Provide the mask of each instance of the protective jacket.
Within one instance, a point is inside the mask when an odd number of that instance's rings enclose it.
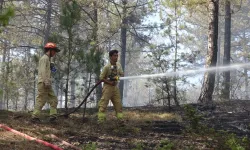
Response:
[[[51,85],[51,76],[50,63],[49,56],[45,54],[46,55],[43,55],[39,61],[38,72],[38,83],[49,83],[47,84]]]
[[[36,100],[34,111],[32,115],[32,118],[38,118],[42,109],[46,102],[49,103],[50,107],[50,116],[51,118],[56,117],[57,113],[57,108],[58,100],[52,88],[51,83],[51,78],[50,61],[49,56],[45,54],[45,55],[42,56],[39,61],[38,72],[38,86],[37,84],[38,91],[37,95]]]
[[[102,96],[100,102],[99,100],[99,104],[98,121],[100,122],[104,121],[106,119],[106,115],[105,114],[107,106],[109,102],[110,99],[111,101],[114,106],[116,113],[116,115],[118,119],[122,119],[123,117],[122,111],[122,107],[120,93],[117,83],[119,81],[113,81],[116,83],[115,86],[104,83],[104,85],[102,91]],[[101,73],[100,78],[101,79],[112,80],[113,77],[123,75],[123,71],[121,65],[117,63],[116,65],[109,64],[105,65]]]

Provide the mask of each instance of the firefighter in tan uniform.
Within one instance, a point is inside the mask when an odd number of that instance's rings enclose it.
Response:
[[[98,118],[98,123],[101,123],[105,121],[106,120],[106,116],[105,112],[110,99],[113,104],[116,112],[116,115],[119,120],[123,119],[122,107],[120,93],[119,89],[117,85],[119,77],[124,75],[122,68],[120,64],[117,64],[118,56],[118,52],[117,50],[113,50],[109,52],[110,62],[110,63],[105,66],[104,67],[102,73],[101,71],[100,80],[101,80],[105,83],[104,84],[102,91],[102,96],[100,101],[99,102],[98,107],[99,105]]]
[[[45,54],[41,57],[39,61],[38,72],[38,86],[37,84],[38,89],[38,93],[36,99],[36,101],[31,121],[34,122],[40,122],[39,115],[42,109],[46,102],[49,103],[50,107],[50,117],[49,121],[51,122],[55,121],[57,114],[57,108],[58,100],[52,88],[51,83],[51,68],[53,71],[53,67],[50,61],[51,57],[55,56],[56,52],[60,52],[55,43],[52,43],[50,42],[46,44],[44,48],[45,52]]]

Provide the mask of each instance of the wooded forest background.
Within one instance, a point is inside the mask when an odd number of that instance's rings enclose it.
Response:
[[[0,9],[1,13],[0,20],[1,29],[0,38],[0,79],[0,109],[15,110],[32,110],[35,102],[36,93],[37,67],[39,59],[43,54],[43,45],[49,41],[56,43],[61,50],[53,60],[58,71],[53,74],[53,87],[59,99],[59,108],[67,108],[76,107],[83,99],[90,89],[98,82],[101,69],[108,61],[108,52],[113,49],[119,49],[120,62],[125,72],[125,76],[171,72],[194,69],[205,67],[211,67],[249,62],[250,14],[250,0],[0,0]],[[188,75],[147,79],[127,80],[121,81],[120,86],[123,105],[130,107],[136,106],[155,105],[159,106],[176,105],[192,102],[210,103],[214,101],[236,99],[249,100],[249,66],[224,72],[220,71]],[[97,103],[101,96],[101,86],[100,85],[89,98],[87,107],[96,107]]]

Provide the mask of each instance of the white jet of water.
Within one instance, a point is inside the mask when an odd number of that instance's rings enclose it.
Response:
[[[146,78],[163,77],[181,76],[186,75],[195,74],[204,72],[208,72],[223,71],[227,71],[245,67],[250,66],[250,63],[244,63],[242,64],[235,64],[226,66],[214,67],[206,68],[202,68],[194,70],[187,70],[172,72],[163,73],[153,74],[147,74],[135,76],[132,76],[120,77],[120,80],[138,79]]]

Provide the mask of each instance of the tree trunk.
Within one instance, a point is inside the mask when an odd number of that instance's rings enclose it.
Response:
[[[28,85],[24,87],[25,93],[25,100],[24,107],[23,107],[25,111],[28,109],[29,102],[28,98],[29,96],[29,92],[31,87],[30,87],[29,83],[26,83],[30,81],[28,80],[27,80],[25,84]],[[26,60],[28,65],[27,65],[28,67],[24,70],[26,75],[30,74],[29,73],[31,61],[31,56],[30,49],[29,47],[25,53],[25,60]],[[27,78],[27,79],[30,79],[29,75]]]
[[[97,1],[95,1],[93,2],[94,8],[94,14],[93,18],[95,26],[93,32],[93,39],[95,43],[94,51],[99,53],[95,53],[96,56],[94,57],[98,57],[100,52],[99,49],[98,45],[97,47],[98,39],[98,29],[99,31],[98,26],[98,10]],[[98,102],[101,98],[102,92],[102,88],[101,83],[96,89],[96,106],[98,106]],[[100,72],[100,68],[97,68],[95,71],[95,83],[98,83],[99,81]],[[97,65],[101,64],[100,63],[100,59],[97,59]]]
[[[0,12],[2,12],[3,8],[4,0],[0,0]]]
[[[65,109],[67,113],[68,110],[68,96],[69,84],[70,72],[71,68],[70,63],[71,65],[72,53],[71,55],[72,51],[72,37],[73,37],[71,32],[72,31],[68,30],[69,39],[68,40],[68,53],[69,51],[68,58],[67,66],[66,81],[66,86],[64,91],[65,93]]]
[[[92,75],[93,74],[89,73],[87,75],[87,81],[85,85],[85,90],[86,96],[88,92],[89,93],[91,85],[92,79]],[[87,105],[87,101],[85,101],[84,106],[83,118],[85,118]]]
[[[64,88],[65,100],[65,110],[67,114],[68,111],[68,86],[69,74],[67,74],[66,85],[65,90]]]
[[[36,94],[36,78],[37,70],[34,70],[33,77],[34,81],[33,86],[33,106],[35,106]]]
[[[26,111],[28,106],[28,89],[26,87],[25,92],[25,100],[23,110]]]
[[[246,32],[243,33],[242,45],[244,54],[244,58],[242,59],[244,59],[244,63],[247,63],[248,57],[247,58],[248,54],[247,56],[248,52],[248,48],[246,46],[248,41],[246,36]],[[249,98],[248,95],[249,88],[248,85],[249,87],[248,82],[248,69],[246,68],[244,68],[243,75],[245,82],[244,81],[245,86],[244,84],[245,88],[244,91],[245,95],[244,95],[246,100]]]
[[[71,85],[70,83],[71,87],[71,96],[70,94],[71,99],[71,103],[73,108],[75,107],[75,84],[76,86],[75,82],[75,78],[72,78],[71,81]]]
[[[60,86],[60,97],[59,104],[60,108],[63,108],[63,92],[64,94],[63,90],[64,91],[63,87],[63,83],[61,81]]]
[[[5,83],[5,76],[6,72],[5,74],[6,68],[5,70],[6,66],[6,59],[7,51],[6,44],[4,44],[5,46],[3,47],[2,62],[1,71],[2,75],[1,79],[3,80],[0,81],[1,83],[1,90],[2,88],[1,94],[3,95],[0,95],[1,99],[0,100],[0,109],[3,109],[1,110],[5,109],[4,105],[5,89],[6,88]]]
[[[247,74],[248,71],[245,67],[244,69],[244,73],[245,87],[245,99],[248,100],[249,99],[248,92],[249,88],[248,90],[249,87],[248,86],[248,72]],[[245,59],[245,61],[246,61],[246,60]]]
[[[230,57],[231,39],[231,14],[230,1],[228,0],[226,1],[225,10],[225,25],[224,48],[223,65],[230,65]],[[228,100],[230,99],[230,69],[229,71],[225,71],[223,74],[224,78],[223,85],[222,95],[223,99]]]
[[[15,107],[15,111],[19,110],[18,109],[18,101],[19,97],[18,95],[15,99],[15,105],[14,105]]]
[[[44,40],[44,46],[48,41],[49,37],[51,28],[51,21],[52,7],[52,0],[47,0],[47,10],[46,14],[47,12],[46,21],[45,33]]]
[[[208,49],[206,61],[206,68],[213,67],[217,66],[216,65],[217,59],[217,54],[218,48],[217,44],[218,40],[218,12],[219,8],[218,6],[219,0],[209,0],[209,22],[208,41]],[[202,87],[200,95],[198,101],[202,103],[206,103],[207,104],[212,102],[212,97],[214,89],[215,81],[215,72],[207,72],[204,74],[204,78]]]
[[[8,84],[9,82],[10,68],[10,50],[7,50],[7,57],[6,68],[5,81],[4,79],[5,85],[5,94],[4,98],[6,105],[7,111],[9,108],[9,94],[10,88]],[[7,45],[4,46],[7,47]]]
[[[220,90],[220,78],[221,80],[220,75],[221,73],[219,69],[216,69],[216,75],[215,86],[215,90],[214,94],[218,96],[217,98],[221,98],[219,97],[220,93],[218,92],[222,92]],[[221,47],[221,38],[222,37],[218,36],[218,48],[217,57],[217,61],[216,66],[219,67],[221,66],[221,53],[220,55]],[[220,33],[217,34],[220,35]]]
[[[178,47],[177,47],[178,45],[178,41],[177,43],[178,37],[178,28],[177,24],[178,25],[177,10],[177,5],[175,1],[175,18],[176,16],[175,20],[176,18],[175,33],[175,52],[174,67],[174,72],[176,72],[177,68],[177,53]],[[177,79],[175,75],[174,77],[174,82],[173,93],[173,97],[176,105],[179,106],[179,101],[177,99],[177,85],[176,81]]]
[[[67,64],[67,68],[66,81],[66,86],[64,91],[65,93],[65,107],[67,113],[68,110],[68,96],[69,84],[70,70],[71,58],[70,60],[71,56],[71,49],[72,45],[71,40],[69,35],[69,47],[68,52],[69,50],[69,56]]]
[[[98,107],[98,103],[101,98],[102,94],[102,85],[100,84],[96,89],[96,107]],[[95,83],[99,82],[99,76],[95,78]]]
[[[125,75],[125,67],[126,49],[127,35],[126,37],[127,31],[128,22],[127,15],[127,8],[126,3],[127,5],[127,0],[122,0],[123,6],[123,15],[124,15],[122,19],[121,32],[121,58],[120,56],[121,60],[121,65],[124,72]],[[120,89],[121,99],[123,104],[123,97],[124,81],[122,80],[121,79],[119,87]]]
[[[5,65],[4,64],[6,56],[5,57],[6,51],[5,47],[3,50],[2,63],[4,65],[1,65],[1,74],[2,72],[1,80],[3,81],[0,81],[0,110],[3,110],[4,108],[4,101],[3,96],[4,92],[3,88],[4,90],[4,85],[3,80],[4,82],[3,78],[4,80],[4,72],[5,68],[4,70]],[[3,8],[3,6],[4,0],[0,0],[0,12],[2,12]]]

